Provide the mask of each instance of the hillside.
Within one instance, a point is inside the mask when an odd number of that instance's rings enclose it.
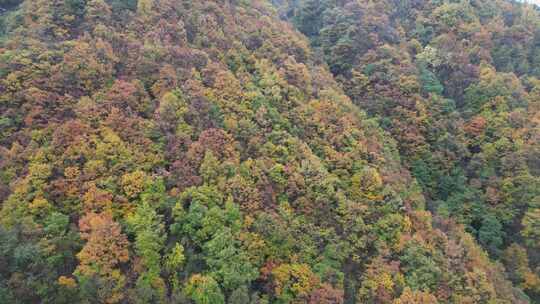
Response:
[[[540,17],[532,7],[506,1],[461,1],[185,0],[0,0],[0,303],[193,303],[197,304],[244,303],[534,303],[539,300],[540,194],[539,101]]]
[[[280,3],[281,16],[288,16],[298,29],[308,36],[350,98],[371,116],[379,118],[382,127],[396,138],[404,162],[421,184],[430,210],[463,224],[493,258],[505,262],[512,280],[538,301],[539,290],[538,222],[540,189],[539,166],[540,139],[538,126],[539,108],[538,97],[540,18],[537,8],[508,1],[367,1],[317,1],[307,0]]]

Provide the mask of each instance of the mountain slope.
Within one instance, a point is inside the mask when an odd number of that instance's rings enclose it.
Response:
[[[0,302],[17,303],[293,303],[527,303],[527,298],[505,278],[501,265],[493,264],[461,226],[446,218],[434,218],[426,209],[421,187],[402,164],[396,142],[348,98],[311,48],[307,39],[282,20],[268,1],[91,0],[49,1],[23,1],[0,49],[0,156],[0,251]]]
[[[381,124],[397,141],[405,164],[422,185],[430,210],[464,224],[492,256],[505,262],[511,278],[538,301],[540,289],[537,231],[538,223],[538,200],[540,196],[539,159],[540,144],[538,131],[539,103],[538,97],[540,17],[536,7],[507,1],[333,1],[304,0],[276,3],[283,17],[292,20],[299,30],[310,37],[312,45],[329,66],[348,96],[371,116],[379,118]],[[516,254],[522,259],[515,263]]]

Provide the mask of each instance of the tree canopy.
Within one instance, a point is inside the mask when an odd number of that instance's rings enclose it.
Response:
[[[534,6],[505,0],[448,1],[428,0],[251,0],[66,0],[0,0],[0,303],[192,303],[196,304],[329,303],[534,303],[540,300],[540,131],[540,50],[540,13]]]

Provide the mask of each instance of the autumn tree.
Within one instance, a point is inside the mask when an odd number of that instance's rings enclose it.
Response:
[[[126,296],[123,289],[126,282],[126,278],[119,267],[123,263],[127,262],[129,258],[128,243],[126,236],[122,233],[120,225],[113,220],[111,215],[104,213],[89,213],[80,219],[79,224],[79,228],[81,232],[81,238],[87,242],[82,249],[77,255],[80,263],[74,273],[78,280],[80,285],[82,295],[85,299],[94,297],[108,303],[116,303],[121,301]]]

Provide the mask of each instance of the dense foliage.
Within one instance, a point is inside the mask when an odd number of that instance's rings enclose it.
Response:
[[[540,263],[539,106],[540,15],[529,6],[502,1],[230,0],[0,0],[0,285],[0,303],[250,303],[530,303],[540,296]]]
[[[513,264],[506,265],[513,282],[524,289],[530,296],[540,301],[538,222],[540,191],[539,77],[540,49],[540,14],[534,6],[506,1],[330,1],[305,0],[279,3],[283,15],[295,23],[298,29],[308,36],[350,98],[372,116],[378,118],[382,127],[394,136],[404,162],[422,186],[430,210],[443,217],[448,217],[462,224],[495,259],[511,261],[517,250],[526,256],[517,270]]]

